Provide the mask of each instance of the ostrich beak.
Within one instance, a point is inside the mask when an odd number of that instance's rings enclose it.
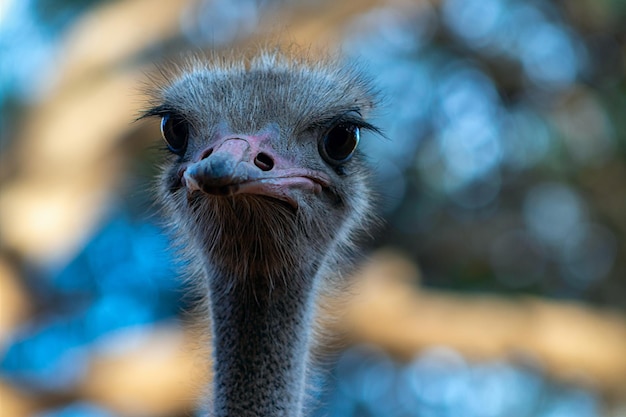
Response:
[[[185,168],[182,176],[183,182],[189,193],[199,191],[209,195],[226,196],[241,194],[261,195],[271,197],[286,202],[297,209],[298,205],[294,190],[302,190],[317,194],[330,185],[330,179],[325,173],[296,166],[293,162],[279,156],[267,146],[261,146],[257,137],[227,137],[214,146],[203,151],[196,162],[191,163]]]

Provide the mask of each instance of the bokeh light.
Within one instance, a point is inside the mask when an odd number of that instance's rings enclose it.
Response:
[[[347,62],[357,64],[373,79],[381,93],[381,108],[374,116],[384,135],[365,134],[362,143],[375,180],[381,215],[385,221],[372,247],[398,249],[421,270],[419,281],[407,283],[405,292],[414,296],[420,286],[469,297],[488,294],[512,309],[528,297],[593,312],[610,310],[623,319],[626,302],[626,153],[624,40],[626,8],[620,1],[570,2],[507,0],[469,0],[356,2],[244,0],[187,0],[160,2],[178,12],[166,17],[159,38],[83,74],[77,68],[93,64],[88,56],[71,68],[68,49],[84,16],[96,16],[87,26],[112,18],[116,6],[149,4],[145,0],[113,1],[12,0],[0,3],[0,108],[2,209],[7,200],[28,196],[28,209],[16,214],[0,213],[0,267],[9,266],[29,305],[0,342],[0,396],[7,385],[36,405],[34,417],[101,417],[150,415],[102,395],[90,384],[101,362],[128,357],[143,366],[130,352],[152,343],[156,334],[184,343],[186,312],[194,302],[180,276],[181,267],[150,196],[158,158],[154,149],[159,129],[130,123],[134,114],[103,135],[94,146],[104,166],[89,172],[95,177],[118,173],[123,183],[94,179],[85,195],[106,187],[107,203],[89,207],[96,222],[60,222],[73,202],[66,198],[36,200],[57,172],[45,172],[45,161],[31,161],[37,143],[29,124],[51,125],[65,116],[46,108],[63,109],[77,91],[111,91],[119,84],[105,82],[125,76],[137,81],[138,90],[154,62],[179,58],[182,51],[245,49],[275,37],[288,46],[301,40],[337,43]],[[433,334],[411,356],[357,340],[339,353],[335,364],[321,367],[310,412],[317,417],[621,417],[626,395],[615,381],[572,371],[557,373],[560,356],[543,362],[513,346],[477,353],[461,342],[467,335],[460,329],[456,348],[438,343],[436,329],[410,329]],[[90,225],[84,233],[60,236],[44,257],[12,241],[7,227],[21,222],[21,229],[41,251],[38,233],[60,224]],[[541,329],[529,334],[538,349],[577,348],[557,331],[540,340]],[[102,114],[129,100],[140,102],[139,92],[115,91],[116,101],[93,111]],[[135,26],[149,23],[157,11],[153,1],[150,14],[119,17]],[[50,146],[61,157],[72,152],[62,133]],[[76,132],[89,132],[91,120],[62,120]],[[454,316],[426,317],[444,327],[466,317],[457,311]],[[154,415],[181,416],[193,412],[183,405]],[[86,47],[94,56],[110,42]],[[520,322],[503,315],[505,329]],[[82,236],[84,241],[66,244],[70,236]],[[419,293],[425,303],[441,300]],[[485,340],[498,329],[484,328]],[[186,376],[194,373],[175,362]],[[493,304],[477,302],[477,311]],[[204,372],[192,360],[193,371]]]

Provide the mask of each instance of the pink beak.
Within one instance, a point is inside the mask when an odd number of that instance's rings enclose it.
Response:
[[[210,195],[228,196],[238,194],[251,194],[267,196],[284,201],[297,208],[298,204],[294,193],[296,189],[319,193],[330,184],[330,178],[322,172],[294,166],[293,162],[280,157],[270,148],[261,144],[263,138],[255,136],[240,136],[235,137],[231,136],[223,138],[214,146],[205,150],[198,156],[197,161],[190,163],[183,171],[183,183],[190,192],[200,191]]]

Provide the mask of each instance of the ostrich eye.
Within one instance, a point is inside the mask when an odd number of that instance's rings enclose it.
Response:
[[[345,162],[352,156],[360,140],[360,131],[358,126],[346,123],[340,123],[333,127],[324,135],[320,144],[320,152],[323,158],[330,164],[335,165]]]
[[[169,114],[165,114],[161,120],[161,130],[162,136],[166,142],[169,150],[175,154],[182,155],[186,149],[189,131],[187,122],[182,117]]]

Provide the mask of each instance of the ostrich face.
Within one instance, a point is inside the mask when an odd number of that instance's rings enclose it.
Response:
[[[316,68],[273,60],[266,57],[252,62],[249,68],[234,65],[228,68],[199,68],[183,73],[157,97],[158,104],[146,114],[161,117],[161,131],[170,153],[169,160],[161,179],[161,196],[166,206],[202,250],[232,267],[248,256],[247,263],[262,262],[266,270],[274,260],[282,263],[289,253],[296,257],[301,256],[304,248],[325,250],[334,242],[345,240],[368,215],[370,198],[366,182],[367,177],[358,148],[361,131],[377,130],[363,119],[372,107],[371,93],[364,82],[354,72],[326,66]]]
[[[346,196],[341,192],[342,185],[351,182],[346,175],[346,166],[356,151],[360,140],[360,130],[365,122],[350,112],[338,115],[335,119],[326,121],[317,126],[309,126],[303,131],[295,132],[288,126],[270,123],[255,132],[252,127],[245,130],[236,130],[230,127],[230,122],[224,118],[217,123],[216,127],[208,137],[194,129],[186,119],[174,110],[169,110],[161,117],[161,133],[170,151],[179,156],[176,164],[176,174],[169,176],[171,189],[186,188],[188,195],[198,192],[211,196],[223,196],[254,195],[267,197],[285,203],[297,212],[308,199],[326,199],[330,205],[341,205]]]

